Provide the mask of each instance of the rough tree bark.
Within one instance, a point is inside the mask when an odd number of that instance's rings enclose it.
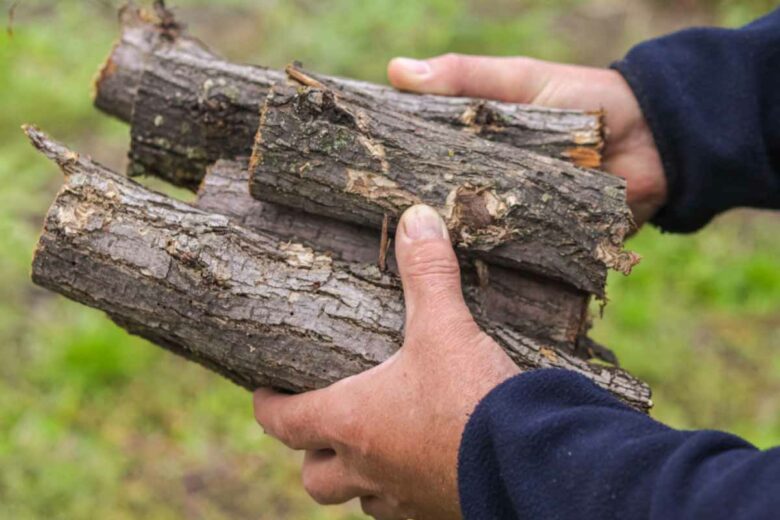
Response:
[[[585,340],[588,295],[563,284],[524,273],[488,264],[480,265],[483,274],[478,275],[469,260],[462,258],[464,290],[470,307],[478,316],[506,324],[531,337],[556,344],[586,359],[596,357],[609,362],[617,362],[614,356],[609,350]],[[320,251],[327,251],[334,259],[352,262],[377,263],[380,239],[377,231],[360,226],[302,212],[292,208],[259,201],[249,195],[247,161],[220,160],[209,169],[199,188],[197,206],[203,210],[228,216],[243,227],[272,233],[281,238],[296,241]],[[387,260],[390,272],[396,272],[392,248]]]
[[[34,259],[32,277],[36,283],[105,312],[126,329],[216,371],[249,389],[268,384],[292,391],[318,388],[377,364],[393,353],[402,342],[403,301],[397,278],[361,264],[342,263],[299,244],[281,242],[270,234],[249,231],[231,223],[226,216],[207,213],[149,190],[49,140],[34,128],[26,129],[35,146],[58,164],[67,178],[48,213]],[[619,369],[593,365],[525,337],[510,328],[482,320],[480,324],[522,368],[557,366],[579,371],[639,410],[650,408],[648,387]]]
[[[253,138],[259,118],[259,106],[272,82],[286,78],[281,72],[232,64],[218,58],[201,43],[183,35],[174,21],[165,12],[156,22],[134,8],[123,12],[123,31],[97,81],[96,106],[125,120],[133,120],[134,145],[131,154],[165,174],[159,176],[182,178],[194,170],[193,184],[200,179],[201,171],[217,157],[234,157],[251,152],[248,139]],[[536,147],[551,153],[580,151],[578,157],[586,161],[589,149],[596,152],[601,144],[601,131],[597,117],[579,112],[549,110],[506,104],[481,104],[469,99],[407,95],[370,83],[339,79],[337,84],[368,93],[381,103],[425,114],[428,119],[459,125],[475,133],[486,133],[528,147]],[[615,363],[612,353],[586,339],[588,294],[530,274],[482,264],[481,271],[489,273],[490,284],[479,283],[470,272],[468,290],[481,311],[491,319],[516,326],[526,334],[554,342],[585,357],[598,357]],[[282,237],[303,241],[351,261],[376,262],[378,235],[365,229],[307,215],[267,203],[263,205],[236,196],[247,191],[225,179],[201,191],[201,201],[212,205],[210,210],[246,220]],[[330,78],[317,76],[319,81],[331,82]],[[248,210],[239,218],[235,210]]]
[[[130,174],[154,174],[176,184],[195,190],[209,165],[219,158],[231,159],[249,155],[258,120],[259,110],[269,88],[286,77],[283,72],[252,66],[232,64],[218,57],[198,41],[185,35],[168,13],[163,12],[157,17],[134,8],[124,10],[122,35],[100,72],[95,87],[95,105],[104,111],[132,124]],[[603,133],[600,114],[542,108],[462,98],[413,95],[366,82],[317,76],[320,81],[346,91],[359,92],[392,111],[415,113],[424,119],[444,123],[468,132],[553,156],[567,158],[584,166],[599,167]]]
[[[496,264],[527,271],[567,283],[579,289],[602,297],[608,267],[627,273],[638,258],[622,249],[624,237],[634,225],[625,200],[625,181],[600,171],[579,168],[569,163],[491,141],[376,104],[371,97],[352,92],[334,91],[307,77],[303,80],[312,87],[282,84],[273,87],[261,113],[261,121],[250,166],[250,191],[254,197],[321,215],[380,228],[386,215],[397,217],[409,206],[422,201],[439,209],[448,224],[457,245]]]

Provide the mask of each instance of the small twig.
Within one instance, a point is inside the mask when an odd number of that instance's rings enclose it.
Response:
[[[480,259],[474,259],[474,265],[476,272],[477,277],[480,288],[484,288],[488,287],[489,283],[489,267],[487,263]]]
[[[385,272],[387,268],[387,253],[390,245],[389,232],[389,214],[384,214],[381,231],[379,251],[378,266],[381,272]]]
[[[319,89],[326,89],[325,85],[300,70],[300,65],[296,62],[288,64],[285,68],[285,71],[290,78],[306,86]]]
[[[14,29],[13,29],[15,13],[18,6],[20,2],[16,1],[11,4],[8,10],[7,17],[7,33],[9,38],[13,38],[14,34]]]
[[[153,6],[155,12],[159,20],[158,25],[164,37],[170,41],[176,40],[181,34],[184,26],[176,20],[172,10],[166,7],[165,0],[155,0]]]

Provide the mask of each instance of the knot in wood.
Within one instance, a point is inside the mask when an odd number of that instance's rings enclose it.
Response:
[[[505,122],[501,115],[485,101],[478,101],[469,105],[463,113],[460,119],[463,124],[468,127],[474,127],[479,130],[483,127],[489,126],[496,131]]]
[[[466,245],[482,247],[489,249],[502,243],[511,237],[511,231],[502,225],[502,221],[508,210],[507,204],[488,186],[476,186],[466,183],[453,190],[447,198],[445,206],[445,220],[456,241]]]

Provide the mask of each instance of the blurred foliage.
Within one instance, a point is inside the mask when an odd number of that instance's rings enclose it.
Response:
[[[90,82],[115,37],[117,1],[104,0],[22,0],[16,7],[12,30],[0,34],[0,297],[0,518],[360,518],[355,506],[320,508],[307,499],[299,484],[298,457],[262,435],[252,420],[250,395],[204,370],[123,333],[99,313],[55,297],[29,284],[29,263],[42,217],[60,182],[54,168],[32,152],[19,131],[20,123],[32,122],[110,166],[122,169],[128,134],[127,127],[96,112],[90,102]],[[646,228],[629,244],[645,258],[631,277],[612,276],[604,320],[596,320],[595,337],[616,349],[624,366],[649,382],[655,390],[656,417],[677,427],[705,427],[731,430],[764,447],[780,442],[780,356],[772,349],[780,344],[780,245],[776,239],[778,215],[741,212],[724,216],[694,236],[665,236]],[[692,24],[715,23],[737,26],[774,7],[772,0],[731,1],[503,0],[318,0],[179,0],[177,9],[192,31],[233,59],[280,66],[295,58],[320,71],[382,81],[386,61],[394,55],[425,56],[450,51],[491,54],[527,54],[542,58],[605,65],[639,40]],[[0,6],[6,13],[14,2],[5,0]]]

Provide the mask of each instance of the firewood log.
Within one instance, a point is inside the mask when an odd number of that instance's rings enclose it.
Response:
[[[378,267],[340,261],[300,244],[280,241],[272,234],[248,230],[232,223],[228,217],[203,211],[150,190],[62,146],[30,126],[26,130],[34,145],[59,165],[66,179],[47,215],[33,261],[33,282],[107,313],[119,326],[219,373],[247,389],[269,384],[292,392],[318,388],[382,362],[401,346],[404,315],[402,292],[397,277],[379,271]],[[591,364],[521,334],[509,327],[480,319],[479,323],[521,368],[558,367],[579,371],[638,410],[647,410],[651,404],[648,387],[620,369]]]

